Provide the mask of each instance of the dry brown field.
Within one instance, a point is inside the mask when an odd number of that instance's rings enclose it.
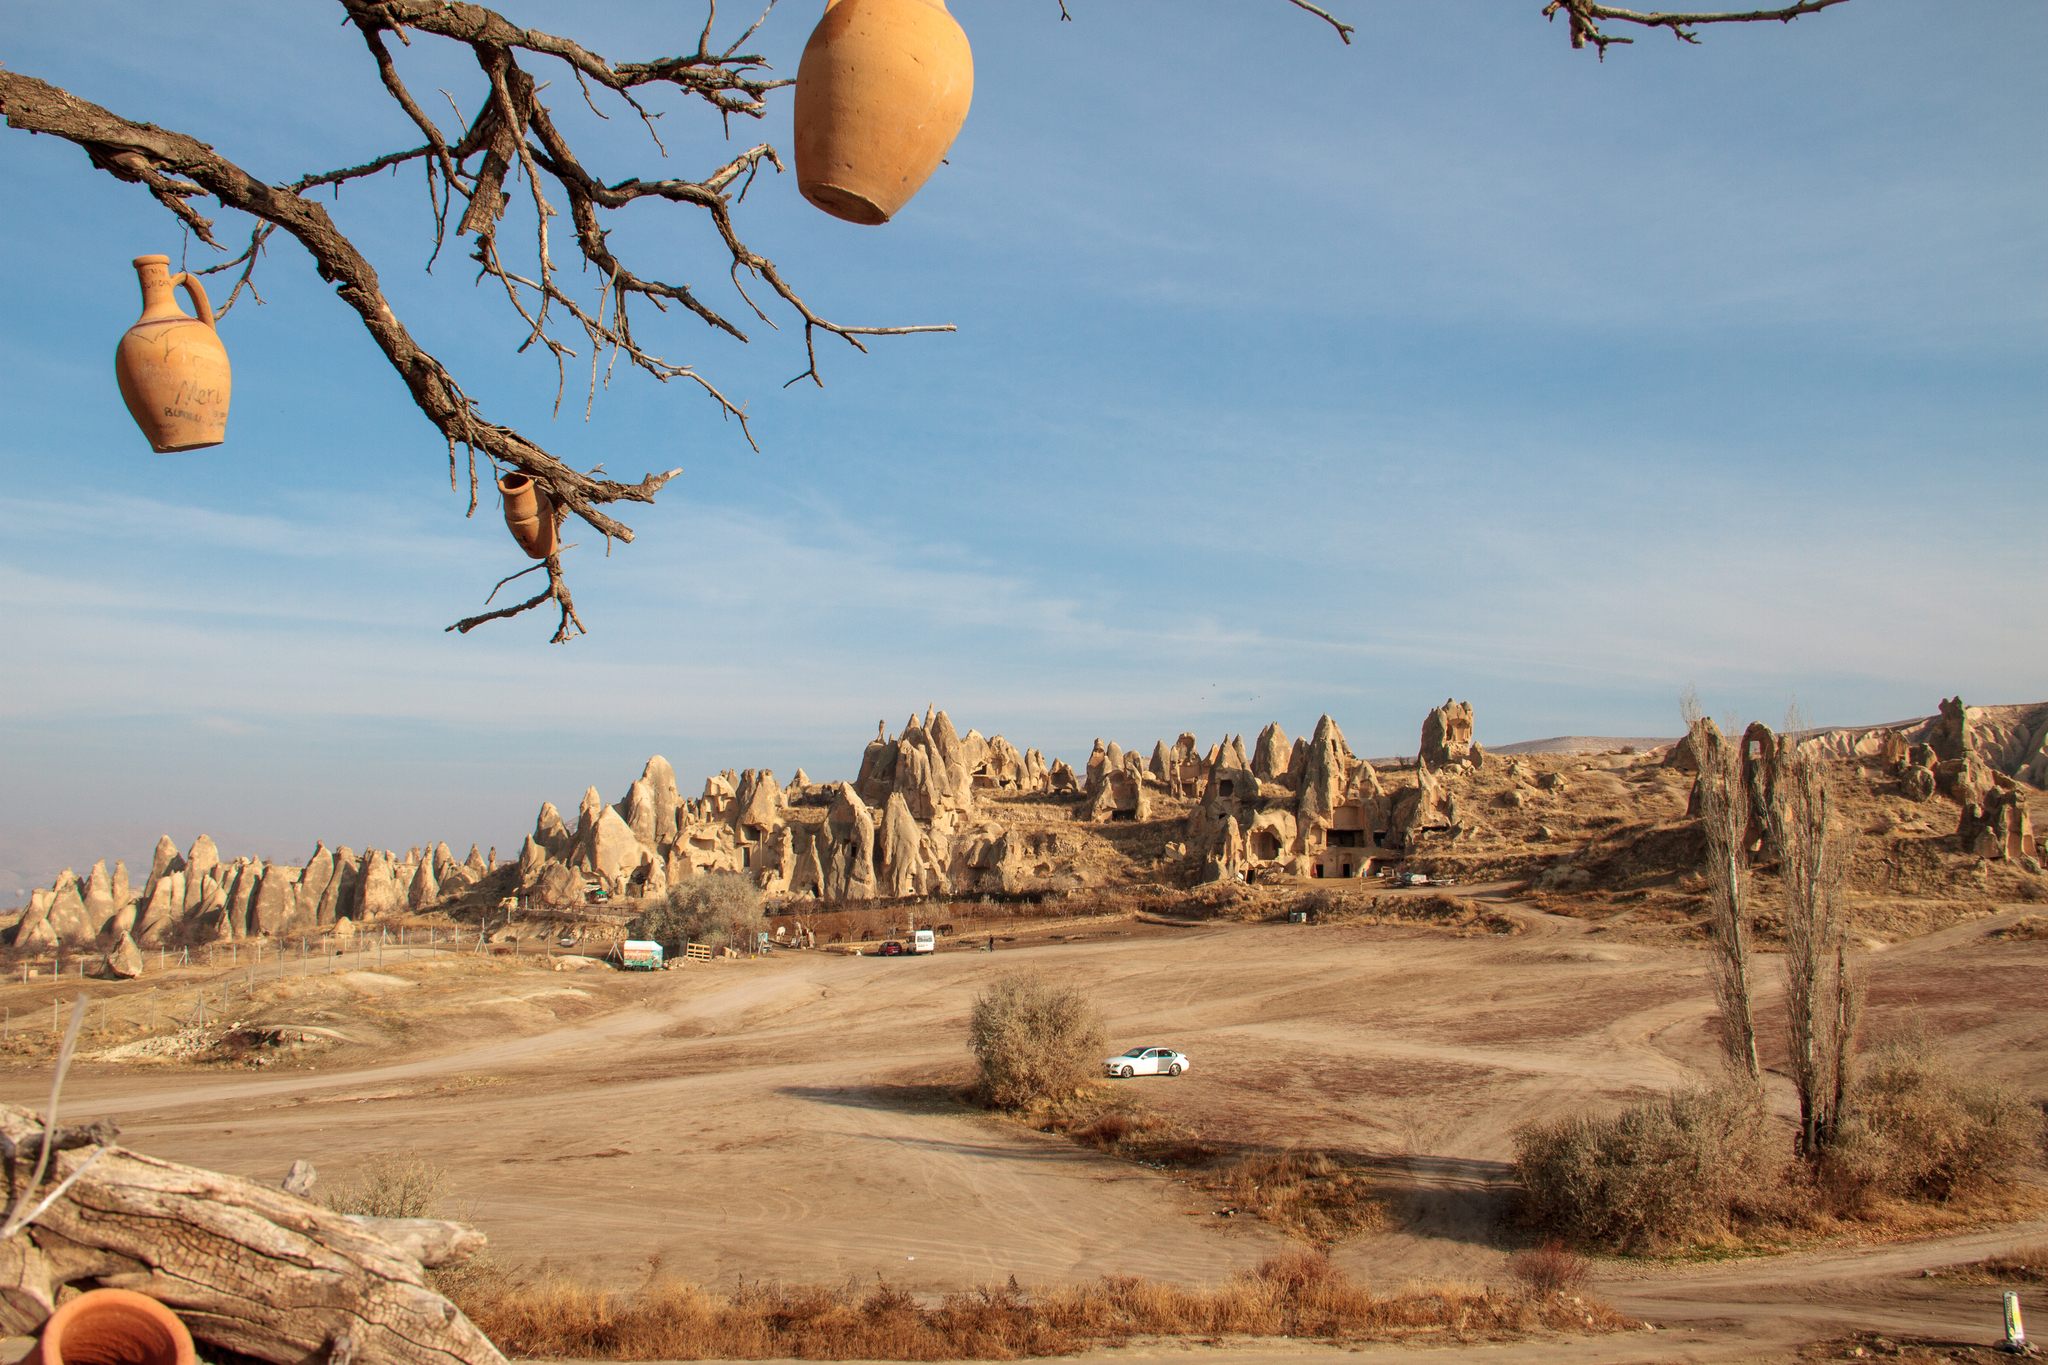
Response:
[[[1185,928],[1128,918],[1005,929],[993,954],[976,938],[921,960],[797,951],[647,974],[551,970],[549,960],[433,950],[267,962],[251,997],[248,965],[154,975],[165,1008],[195,989],[224,990],[228,1014],[328,1031],[274,1065],[80,1063],[65,1092],[67,1118],[112,1117],[134,1149],[273,1182],[304,1157],[331,1188],[378,1154],[412,1150],[448,1169],[450,1206],[484,1229],[505,1264],[624,1288],[658,1270],[699,1282],[894,1283],[920,1294],[1014,1279],[1026,1286],[1125,1274],[1212,1285],[1286,1246],[1280,1230],[1219,1203],[1190,1172],[1124,1160],[964,1104],[966,1010],[994,973],[1029,967],[1083,986],[1103,1009],[1115,1049],[1156,1041],[1192,1055],[1189,1075],[1114,1082],[1218,1157],[1259,1150],[1321,1151],[1364,1170],[1392,1206],[1388,1227],[1337,1244],[1336,1265],[1375,1287],[1441,1279],[1505,1283],[1505,1257],[1528,1237],[1514,1222],[1511,1132],[1523,1121],[1639,1098],[1713,1073],[1713,1001],[1702,955],[1679,935],[1636,940],[1597,912],[1547,914],[1504,884],[1460,887],[1496,928],[1447,928],[1374,916],[1339,924],[1216,922]],[[1987,1222],[1960,1215],[1915,1241],[1838,1238],[1711,1259],[1602,1261],[1596,1291],[1654,1332],[1485,1347],[1471,1358],[1508,1362],[1854,1358],[1860,1332],[1959,1344],[1996,1337],[1996,1291],[1921,1272],[2048,1238],[2048,1221]],[[2048,1096],[2048,942],[2000,933],[2039,907],[2020,902],[1868,954],[1874,1029],[1916,1016],[1973,1072]],[[4,1098],[38,1106],[46,1096],[49,1001],[79,988],[45,979],[0,988],[12,1024]],[[131,1018],[147,984],[84,983]],[[1211,1345],[1222,1356],[1316,1353],[1313,1347],[1273,1342]],[[1762,955],[1763,995],[1774,996],[1778,962]],[[2034,1284],[2026,1302],[2047,1330],[2048,1305]],[[1774,1103],[1789,1114],[1790,1087],[1772,1075]],[[120,1042],[88,1032],[88,1051]],[[1184,1347],[1119,1351],[1124,1360]]]

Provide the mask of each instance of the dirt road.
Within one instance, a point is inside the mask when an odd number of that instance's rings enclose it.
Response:
[[[1710,987],[1696,953],[1604,942],[1598,924],[1523,914],[1526,933],[1464,937],[1389,925],[1104,928],[1081,940],[903,960],[804,953],[641,976],[388,960],[384,969],[282,984],[263,1007],[379,1041],[321,1056],[317,1070],[155,1070],[83,1065],[67,1091],[67,1117],[115,1116],[136,1149],[275,1181],[295,1157],[312,1159],[331,1188],[371,1154],[412,1148],[449,1169],[452,1202],[487,1231],[500,1258],[628,1284],[656,1257],[666,1271],[714,1284],[764,1276],[804,1282],[887,1279],[925,1290],[1015,1277],[1024,1284],[1126,1273],[1203,1283],[1256,1263],[1282,1243],[1269,1227],[1217,1217],[1181,1180],[969,1111],[950,1093],[967,1075],[964,1020],[975,990],[997,972],[1032,966],[1085,986],[1107,1015],[1114,1050],[1156,1041],[1194,1057],[1188,1076],[1122,1082],[1215,1143],[1323,1148],[1375,1158],[1400,1196],[1400,1227],[1341,1246],[1339,1264],[1376,1284],[1447,1276],[1500,1280],[1512,1129],[1522,1122],[1698,1080],[1713,1064]],[[2039,1226],[1920,1247],[1779,1257],[1703,1268],[1628,1270],[1600,1286],[1619,1308],[1667,1330],[1577,1347],[1489,1348],[1487,1361],[1729,1360],[1849,1326],[1991,1331],[1990,1299],[1903,1275],[2044,1235]],[[1980,921],[1872,957],[1874,1022],[1914,1009],[1978,1070],[2048,1094],[2048,944],[1989,942]],[[47,1072],[20,1065],[0,1079],[8,1099],[40,1105]]]

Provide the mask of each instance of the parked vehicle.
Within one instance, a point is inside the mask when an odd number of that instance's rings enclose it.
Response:
[[[930,929],[918,929],[913,932],[910,945],[910,951],[914,954],[920,955],[933,953],[935,949],[935,938],[934,931]]]
[[[663,949],[659,942],[627,940],[619,944],[615,952],[615,959],[623,970],[661,970],[663,966]]]
[[[1138,1047],[1104,1061],[1105,1074],[1114,1077],[1128,1078],[1138,1075],[1180,1075],[1191,1066],[1191,1059],[1170,1048],[1158,1047]]]
[[[1419,872],[1404,872],[1397,875],[1395,879],[1397,886],[1408,887],[1430,885],[1430,880],[1427,875]]]
[[[877,951],[879,956],[896,956],[905,955],[907,950],[901,941],[889,940],[882,943]]]

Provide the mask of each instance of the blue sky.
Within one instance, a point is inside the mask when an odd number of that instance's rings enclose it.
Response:
[[[0,359],[12,383],[0,434],[0,743],[4,829],[190,825],[284,852],[329,843],[515,843],[541,800],[619,793],[657,751],[689,782],[727,765],[850,777],[871,727],[937,701],[962,724],[1077,759],[1097,734],[1128,744],[1338,718],[1361,753],[1411,750],[1424,709],[1452,695],[1475,702],[1481,740],[1671,732],[1686,684],[1716,712],[1853,724],[1927,713],[1939,694],[1993,703],[2048,698],[2042,522],[2048,507],[2048,87],[2038,77],[2048,9],[1986,3],[1961,24],[1866,0],[1793,25],[1710,31],[1699,48],[1651,35],[1597,63],[1525,3],[1451,6],[1336,0],[1361,33],[1351,48],[1282,0],[1088,0],[957,4],[977,57],[976,105],[947,168],[886,228],[839,224],[769,175],[737,211],[741,232],[827,317],[866,324],[956,322],[959,334],[823,345],[825,388],[780,386],[804,365],[790,312],[745,344],[643,307],[635,331],[749,405],[760,454],[696,390],[621,371],[585,421],[578,388],[553,419],[554,375],[452,248],[427,275],[427,202],[417,171],[346,188],[330,210],[376,264],[399,316],[493,417],[585,468],[686,470],[610,556],[586,529],[568,563],[589,638],[553,647],[542,615],[446,636],[519,557],[492,505],[464,521],[439,441],[359,326],[282,234],[223,330],[236,370],[229,443],[180,457],[151,455],[114,392],[110,352],[138,307],[130,256],[185,249],[166,213],[59,141],[0,130]],[[0,61],[126,115],[191,132],[265,179],[284,180],[414,144],[355,33],[320,4],[9,6],[0,19]],[[593,118],[559,65],[529,60],[555,112],[603,176],[702,174],[756,140],[790,147],[786,91],[767,120],[719,127],[678,99],[662,121],[666,162],[616,100]],[[678,5],[508,4],[505,13],[625,60],[691,47],[702,12]],[[610,217],[623,256],[743,314],[702,215],[646,203]],[[467,52],[422,36],[398,58],[415,90],[473,108],[480,82]],[[756,43],[788,75],[816,12],[783,0]]]

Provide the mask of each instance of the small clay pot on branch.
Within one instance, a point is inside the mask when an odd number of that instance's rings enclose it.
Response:
[[[794,104],[795,156],[799,188],[810,202],[835,217],[865,225],[885,224],[918,191],[941,162],[968,115],[973,86],[973,60],[967,37],[941,0],[828,0],[826,12],[808,41],[799,68]]]
[[[38,1347],[26,1365],[195,1365],[194,1342],[181,1318],[156,1300],[140,1293],[116,1289],[93,1289],[58,1307],[43,1326]]]
[[[224,442],[232,377],[227,354],[216,332],[214,314],[201,282],[189,273],[169,274],[167,255],[148,255],[133,259],[143,297],[143,312],[117,346],[116,373],[119,388],[131,415],[158,454],[215,446]],[[173,290],[182,284],[199,314],[196,318],[180,309]]]
[[[515,471],[501,476],[497,481],[503,500],[505,521],[514,539],[532,559],[545,560],[559,549],[559,533],[554,503],[543,488],[529,476]]]

